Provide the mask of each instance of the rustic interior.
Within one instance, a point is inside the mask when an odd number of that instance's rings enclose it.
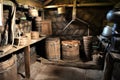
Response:
[[[120,9],[119,0],[113,0],[115,1],[109,0],[1,0],[0,3],[0,80],[119,80],[120,72],[120,54],[114,52],[110,53],[110,46],[112,42],[108,41],[112,38],[111,37],[107,38],[108,42],[104,41],[101,40],[103,35],[104,27],[108,26],[112,27],[114,23],[111,21],[107,20],[106,16],[109,11],[115,8]]]

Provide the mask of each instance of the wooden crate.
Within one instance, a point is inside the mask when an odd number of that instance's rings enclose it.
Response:
[[[52,35],[52,31],[51,22],[50,20],[45,20],[40,22],[41,26],[40,34],[41,36],[45,36]]]

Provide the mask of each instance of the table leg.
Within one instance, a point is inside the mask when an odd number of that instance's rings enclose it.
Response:
[[[112,80],[112,74],[114,65],[114,61],[110,54],[108,53],[107,52],[106,56],[105,60],[106,58],[105,62],[104,73],[103,80]]]
[[[30,77],[30,46],[26,46],[24,49],[24,56],[25,68],[25,74],[27,79],[31,78]]]

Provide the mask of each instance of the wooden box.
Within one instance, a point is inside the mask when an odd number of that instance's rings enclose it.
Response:
[[[47,36],[52,35],[52,31],[51,22],[50,20],[43,20],[45,21],[41,21],[40,24],[41,24],[40,33],[41,36]]]

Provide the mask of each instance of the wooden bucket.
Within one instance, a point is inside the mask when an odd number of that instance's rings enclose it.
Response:
[[[62,41],[62,59],[68,61],[79,61],[80,59],[79,51],[79,47],[80,41],[76,40],[69,40],[65,41]]]
[[[27,33],[25,33],[25,37],[27,38],[27,43],[31,43],[31,32]]]
[[[37,31],[32,31],[31,34],[31,39],[39,39],[39,32]]]
[[[23,36],[19,37],[15,37],[14,42],[15,45],[22,46],[26,45],[28,40],[27,37]]]
[[[91,55],[92,51],[92,36],[84,36],[83,39],[84,49],[86,58],[88,59],[86,60],[91,60],[92,58],[92,53]]]
[[[4,60],[1,62],[0,63],[0,80],[17,80],[17,67],[16,60],[16,56],[11,56],[13,57],[8,58],[10,59]]]
[[[57,38],[47,38],[46,41],[46,56],[48,60],[54,60],[52,61],[60,60],[60,55],[61,57],[60,52],[60,38],[56,37]]]

